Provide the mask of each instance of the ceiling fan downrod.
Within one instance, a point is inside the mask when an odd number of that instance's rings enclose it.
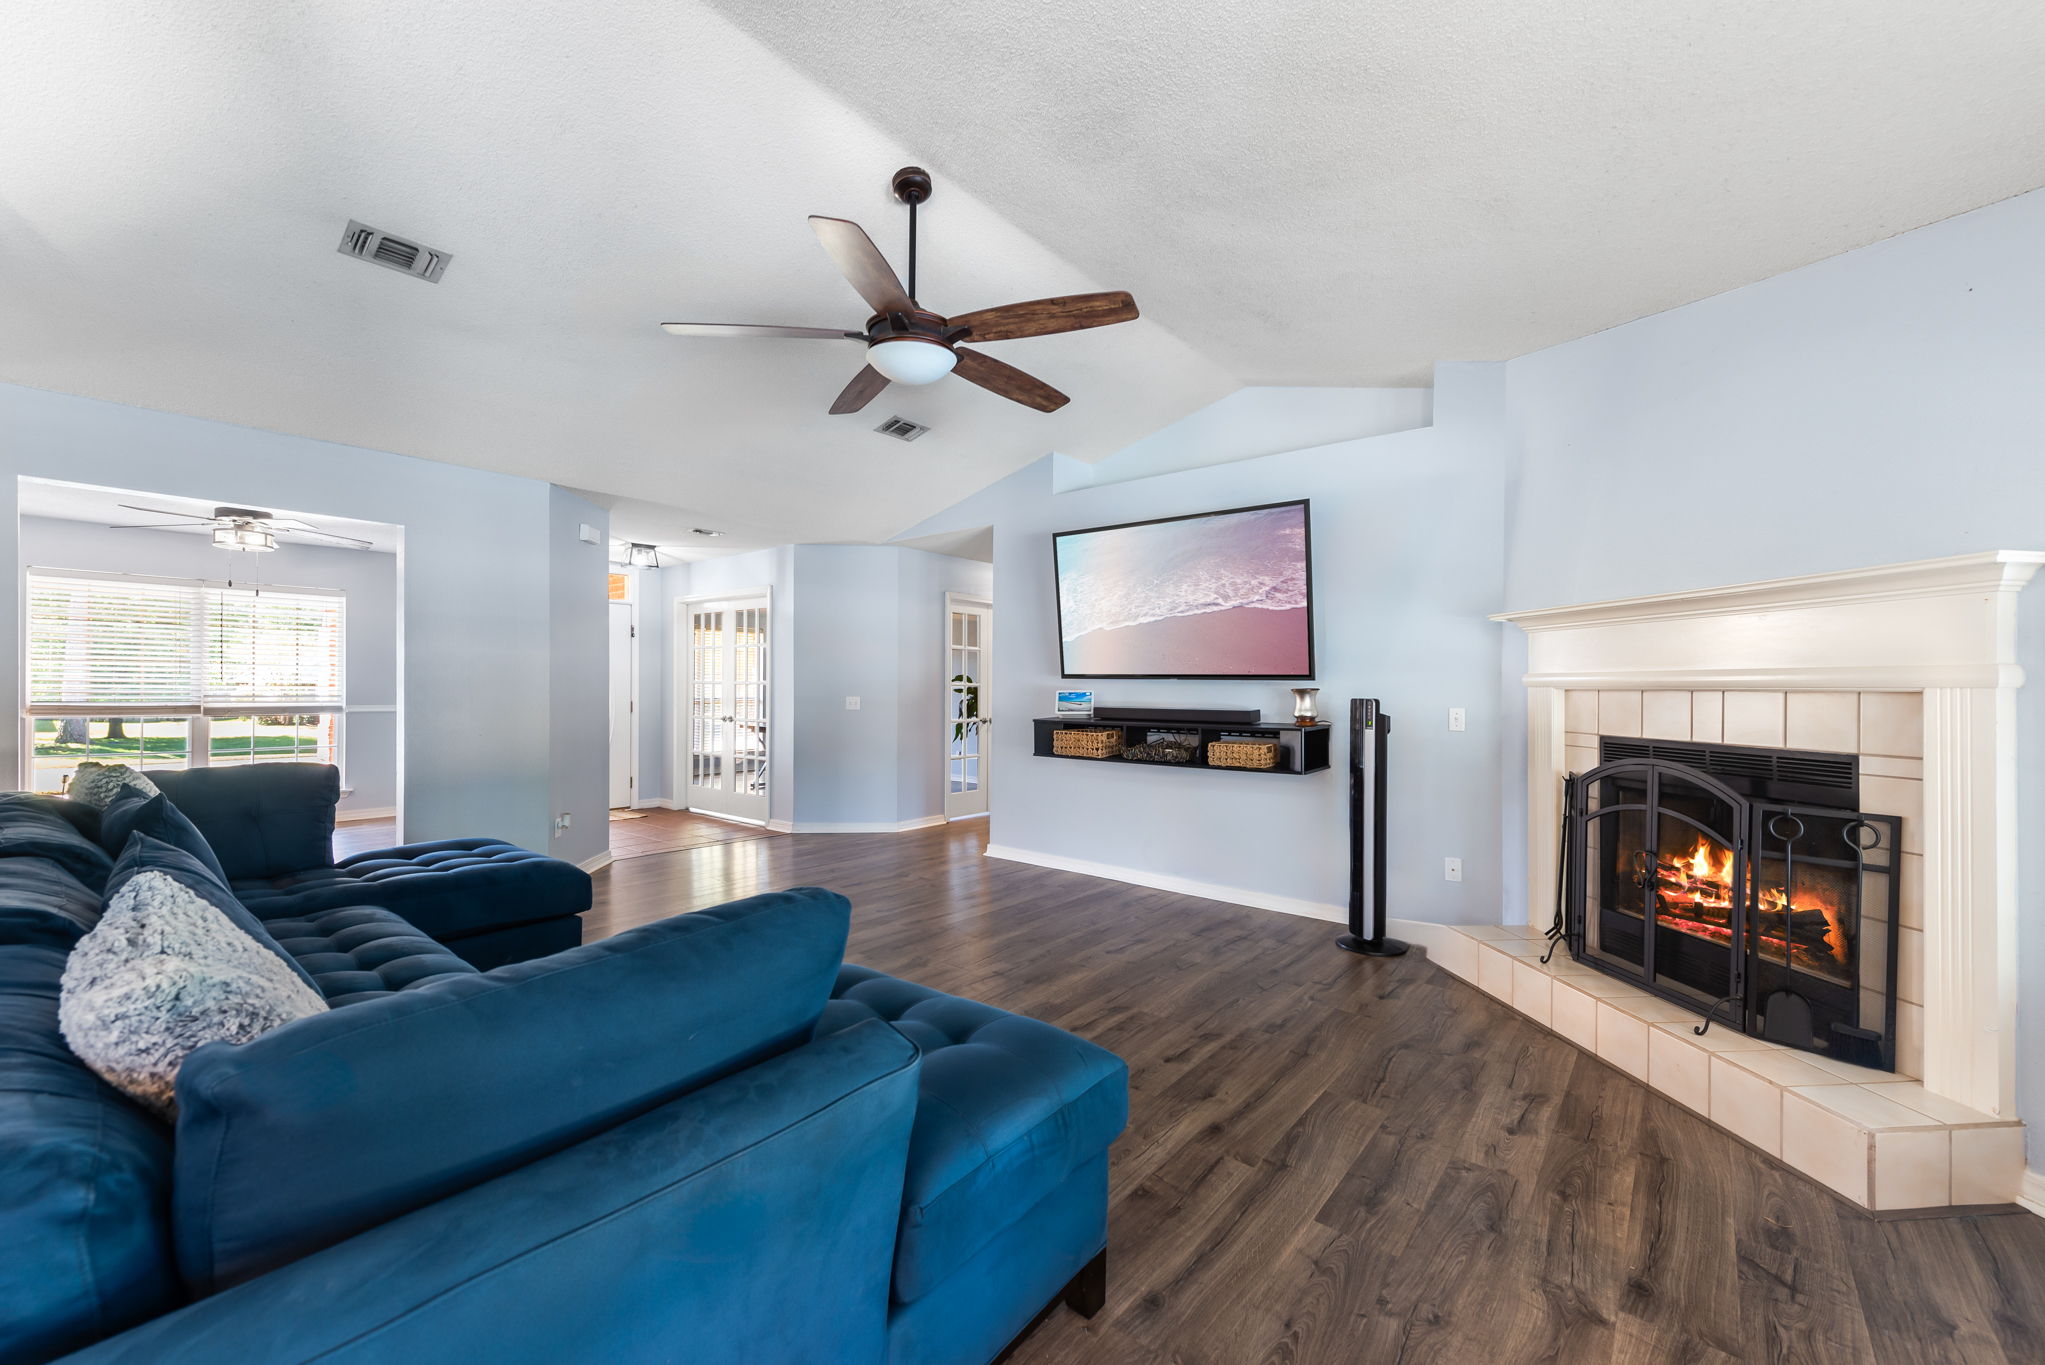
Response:
[[[912,302],[917,299],[917,206],[932,194],[932,182],[929,173],[920,167],[911,166],[899,169],[892,178],[891,187],[895,196],[909,207],[909,242],[907,268],[907,293]]]

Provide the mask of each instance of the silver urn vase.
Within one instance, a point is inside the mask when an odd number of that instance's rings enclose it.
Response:
[[[1305,726],[1315,725],[1319,723],[1318,693],[1320,689],[1313,687],[1302,687],[1291,689],[1294,700],[1293,717],[1296,723]]]

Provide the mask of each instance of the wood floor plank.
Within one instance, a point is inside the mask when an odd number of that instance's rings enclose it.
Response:
[[[2021,1214],[1877,1221],[1413,954],[1397,959],[1360,959],[1332,948],[1333,925],[983,857],[985,821],[900,834],[758,836],[625,859],[598,874],[590,938],[766,889],[823,884],[855,904],[849,960],[1068,1027],[1113,1049],[1131,1064],[1131,1126],[1112,1156],[1108,1303],[1091,1322],[1059,1309],[1016,1349],[1011,1365],[1688,1365],[2045,1362],[2045,1220]]]

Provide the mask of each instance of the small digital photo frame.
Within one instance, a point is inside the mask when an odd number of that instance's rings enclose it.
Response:
[[[1090,718],[1093,712],[1094,696],[1093,691],[1061,690],[1056,693],[1054,712],[1056,717]]]

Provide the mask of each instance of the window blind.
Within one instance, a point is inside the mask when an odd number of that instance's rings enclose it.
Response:
[[[232,587],[199,582],[31,570],[27,596],[28,714],[46,716],[238,715],[259,712],[316,713],[340,711],[344,705],[345,594],[317,589]]]

